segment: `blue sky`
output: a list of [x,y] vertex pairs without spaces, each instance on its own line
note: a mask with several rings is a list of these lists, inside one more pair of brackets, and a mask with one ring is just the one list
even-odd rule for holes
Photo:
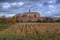
[[25,12],[28,12],[29,9],[29,7],[32,12],[39,12],[40,13],[42,17],[60,17],[60,0],[0,0],[0,16],[4,15],[7,16],[12,16],[16,14],[21,14]]

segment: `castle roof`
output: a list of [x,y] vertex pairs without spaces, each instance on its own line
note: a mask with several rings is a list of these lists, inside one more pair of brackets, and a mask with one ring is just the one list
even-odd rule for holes
[[36,17],[32,18],[28,17],[22,17],[19,19],[24,20],[46,20],[46,18],[42,17]]

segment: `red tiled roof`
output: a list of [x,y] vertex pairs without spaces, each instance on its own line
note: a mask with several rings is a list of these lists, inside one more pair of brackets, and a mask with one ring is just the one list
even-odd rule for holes
[[21,17],[20,20],[46,20],[46,18],[40,17],[36,17],[32,18],[28,17]]

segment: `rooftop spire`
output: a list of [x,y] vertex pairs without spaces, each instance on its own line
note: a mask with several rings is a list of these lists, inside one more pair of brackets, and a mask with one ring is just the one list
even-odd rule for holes
[[31,12],[30,8],[29,7],[29,12]]

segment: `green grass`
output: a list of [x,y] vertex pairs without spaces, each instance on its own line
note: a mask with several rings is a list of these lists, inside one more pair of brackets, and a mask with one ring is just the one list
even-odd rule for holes
[[60,40],[60,39],[50,39],[46,38],[48,39],[43,38],[39,38],[35,37],[37,38],[32,38],[20,37],[17,38],[13,37],[0,37],[0,40]]
[[10,27],[12,25],[8,24],[0,24],[0,30],[2,30]]
[[45,39],[37,38],[28,38],[24,37],[14,38],[10,37],[12,38],[4,37],[0,37],[0,40],[43,40]]

